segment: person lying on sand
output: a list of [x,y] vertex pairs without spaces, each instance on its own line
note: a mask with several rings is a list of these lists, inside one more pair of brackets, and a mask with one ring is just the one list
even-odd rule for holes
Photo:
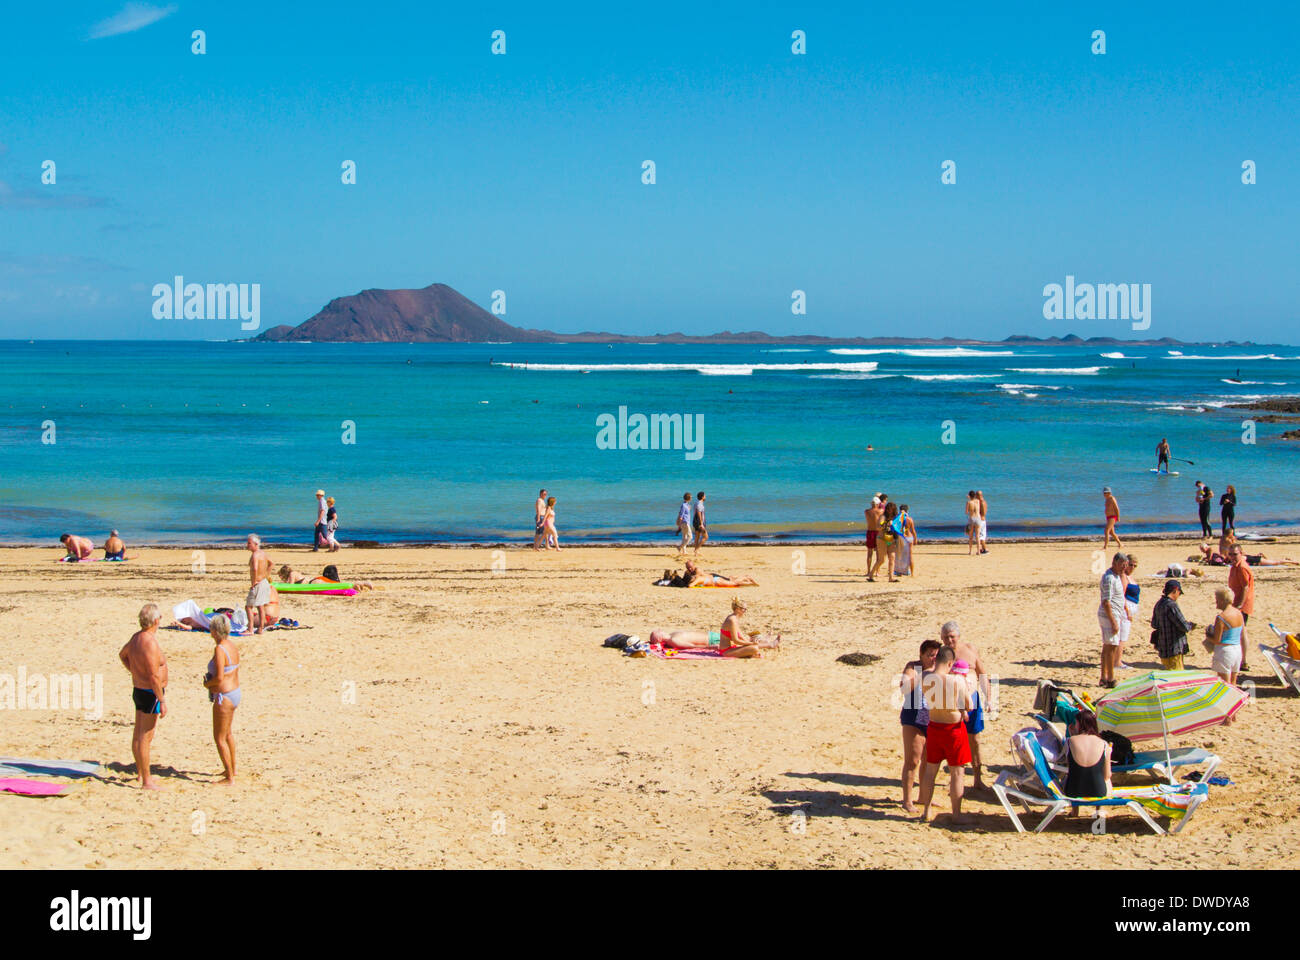
[[[1271,559],[1262,554],[1246,554],[1246,563],[1251,566],[1300,566],[1300,562],[1289,558]],[[1231,566],[1231,559],[1226,555],[1216,550],[1212,550],[1208,543],[1201,543],[1200,548],[1202,561],[1213,566]]]
[[[1205,576],[1205,572],[1198,567],[1175,562],[1170,564],[1165,568],[1156,572],[1154,576],[1160,577],[1173,578],[1191,577],[1200,578]],[[1196,558],[1189,558],[1189,563],[1194,562]]]
[[759,586],[752,577],[730,578],[726,574],[702,572],[693,561],[687,561],[684,574],[670,569],[665,570],[662,577],[653,584],[657,586],[689,587],[703,585],[728,588],[754,586]]
[[125,553],[125,546],[124,542],[120,537],[117,530],[112,530],[104,545],[105,556],[104,559],[108,561],[124,561],[129,559]]
[[64,559],[74,561],[88,559],[94,550],[94,545],[90,539],[65,533],[59,539],[68,552]]
[[[331,564],[325,567],[321,576],[312,577],[296,572],[288,565],[283,565],[279,570],[280,581],[287,584],[327,584],[331,583],[336,584],[342,582],[336,566]],[[349,581],[356,590],[374,589],[373,583],[366,581]]]

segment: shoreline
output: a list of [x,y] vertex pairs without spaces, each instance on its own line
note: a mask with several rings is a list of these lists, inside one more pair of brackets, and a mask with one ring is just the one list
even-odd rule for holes
[[[532,550],[531,542],[522,537],[510,539],[452,540],[343,541],[343,550],[463,549],[485,549]],[[851,537],[826,538],[769,536],[763,537],[711,538],[703,549],[785,547],[865,548],[862,534]],[[674,549],[678,542],[674,536],[655,539],[611,540],[563,540],[563,549],[622,549],[635,548]],[[126,550],[244,550],[243,537],[226,540],[206,540],[187,542],[129,542]],[[1083,545],[1094,543],[1098,535],[1015,535],[988,538],[988,544],[1015,545],[1058,544]],[[1124,541],[1145,542],[1203,542],[1205,538],[1198,533],[1156,532],[1124,533]],[[53,546],[44,541],[0,541],[0,550],[62,549],[55,540]],[[1300,536],[1300,527],[1261,527],[1262,535],[1281,541]],[[263,538],[263,547],[278,549],[300,549],[311,552],[307,541],[278,540]],[[964,537],[921,538],[918,545],[922,550],[929,545],[966,545],[969,541]],[[329,551],[321,550],[322,557]]]

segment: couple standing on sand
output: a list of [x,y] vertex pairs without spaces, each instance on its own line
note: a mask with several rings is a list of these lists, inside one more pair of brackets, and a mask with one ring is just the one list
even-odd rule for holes
[[[147,603],[137,615],[140,628],[120,650],[119,659],[132,676],[135,717],[132,738],[132,752],[143,790],[160,790],[150,770],[150,751],[158,720],[167,716],[168,665],[157,636],[161,616],[157,604]],[[230,621],[223,613],[212,618],[210,630],[215,646],[203,683],[212,704],[213,736],[223,766],[224,778],[218,782],[223,785],[231,785],[235,777],[235,743],[232,730],[234,712],[243,698],[239,678],[240,656],[230,639]]]
[[539,492],[535,505],[535,526],[533,550],[538,550],[542,548],[560,550],[555,518],[555,510],[556,498],[548,495],[547,489],[542,488]]
[[316,493],[317,511],[314,531],[313,552],[317,552],[320,548],[325,547],[331,552],[337,552],[340,548],[336,535],[338,525],[337,512],[335,508],[335,501],[333,497],[326,497],[323,489],[318,489]]
[[694,555],[698,557],[702,546],[708,538],[705,510],[705,492],[701,490],[697,494],[697,500],[693,511],[690,492],[684,493],[682,502],[679,508],[676,523],[676,529],[680,536],[680,541],[677,559],[684,559],[688,545],[694,540]]
[[965,507],[966,531],[969,546],[968,556],[977,551],[980,555],[988,553],[987,546],[987,502],[982,492],[978,490],[970,490],[968,496]]

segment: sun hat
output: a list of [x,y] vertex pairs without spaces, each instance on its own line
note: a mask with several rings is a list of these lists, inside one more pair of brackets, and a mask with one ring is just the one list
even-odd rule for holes
[[958,675],[967,675],[969,670],[969,665],[967,661],[957,659],[953,664],[951,668],[951,673]]

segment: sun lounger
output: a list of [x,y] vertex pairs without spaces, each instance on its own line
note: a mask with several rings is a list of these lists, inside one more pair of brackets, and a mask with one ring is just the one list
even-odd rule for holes
[[1290,687],[1295,693],[1300,694],[1300,662],[1284,655],[1275,648],[1271,648],[1263,644],[1259,644],[1259,650],[1272,670],[1284,687]]
[[[1200,780],[1205,783],[1212,777],[1222,761],[1220,757],[1201,748],[1181,748],[1171,751],[1158,750],[1135,752],[1134,762],[1126,764],[1111,763],[1112,775],[1145,772],[1154,773],[1158,779],[1173,781],[1172,771],[1182,767],[1194,767],[1204,765],[1206,769],[1201,774]],[[1054,725],[1041,715],[1034,716],[1040,728],[1058,739],[1059,745],[1056,753],[1061,759],[1047,758],[1051,769],[1057,773],[1064,773],[1068,767],[1064,758],[1065,745]]]
[[1147,786],[1115,787],[1110,796],[1087,798],[1065,796],[1051,771],[1033,731],[1023,731],[1012,736],[1012,745],[1030,775],[1014,771],[1002,771],[992,788],[1018,832],[1026,832],[1012,801],[1020,803],[1028,814],[1036,807],[1045,807],[1044,815],[1034,832],[1041,832],[1063,811],[1077,807],[1123,808],[1138,815],[1158,835],[1166,832],[1151,814],[1169,817],[1174,824],[1169,833],[1179,833],[1208,796],[1209,788],[1205,783],[1173,785],[1157,784]]

